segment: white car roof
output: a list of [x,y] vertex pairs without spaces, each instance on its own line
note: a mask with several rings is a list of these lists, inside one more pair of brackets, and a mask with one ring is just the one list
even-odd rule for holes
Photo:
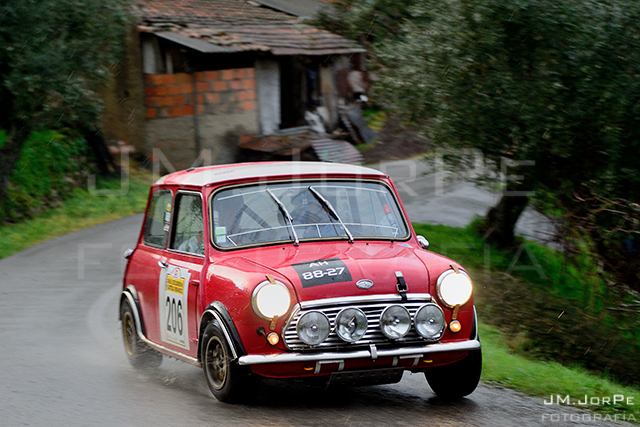
[[155,184],[167,184],[201,186],[229,181],[263,177],[264,178],[311,175],[316,176],[332,175],[375,176],[381,177],[386,175],[377,170],[365,167],[344,164],[317,162],[265,162],[261,163],[244,163],[221,165],[196,168],[180,171],[161,177]]

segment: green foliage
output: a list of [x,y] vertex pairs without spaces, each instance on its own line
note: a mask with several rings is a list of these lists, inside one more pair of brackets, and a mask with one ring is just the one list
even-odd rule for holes
[[40,213],[37,217],[18,223],[0,225],[0,259],[7,257],[27,248],[42,242],[68,233],[144,211],[149,191],[149,185],[152,181],[150,174],[138,172],[129,177],[126,183],[126,191],[122,191],[123,183],[118,179],[98,179],[97,188],[101,193],[91,192],[78,187],[74,188],[68,198],[55,208]]
[[580,255],[569,258],[564,253],[523,240],[518,248],[509,250],[495,248],[485,243],[481,235],[476,232],[476,223],[464,229],[436,225],[414,224],[416,232],[425,236],[430,242],[432,250],[452,258],[462,263],[474,279],[476,302],[481,320],[499,327],[508,338],[509,345],[514,351],[539,359],[556,361],[569,365],[578,365],[595,371],[604,372],[620,382],[639,385],[640,367],[637,363],[637,355],[640,351],[640,317],[618,309],[628,303],[628,297],[605,285],[607,277],[600,272],[586,244],[578,249]]
[[420,2],[417,0],[344,0],[335,2],[332,8],[323,8],[312,24],[353,39],[367,41],[374,44],[401,37],[404,32],[402,23],[411,18],[411,7]]
[[0,219],[12,221],[30,217],[45,206],[57,203],[68,194],[81,178],[85,179],[89,171],[86,156],[87,147],[83,139],[77,138],[71,138],[61,133],[53,131],[33,133],[27,140],[22,148],[20,157],[12,173],[7,190],[7,195],[0,204]]
[[388,118],[388,112],[381,109],[378,110],[368,109],[363,110],[363,115],[369,127],[378,132],[382,130]]
[[117,58],[121,48],[126,21],[126,0],[87,1],[83,0],[4,0],[0,6],[0,96],[0,127],[12,132],[22,130],[17,126],[26,126],[30,129],[47,127],[57,128],[85,122],[93,123],[95,129],[101,106],[100,97],[95,94],[109,76],[108,68]]
[[389,101],[401,110],[416,116],[432,116],[431,135],[436,142],[478,148],[499,167],[503,156],[518,161],[535,161],[535,166],[521,167],[515,172],[525,176],[525,182],[533,191],[542,185],[568,200],[584,184],[624,197],[637,194],[640,187],[640,174],[637,167],[639,154],[640,88],[640,30],[636,25],[640,16],[637,2],[521,0],[507,3],[492,0],[485,2],[422,2],[412,7],[412,19],[406,22],[404,39],[379,47],[378,54],[387,65],[384,82]]
[[[54,200],[58,192],[67,187],[63,181],[71,179],[62,163],[68,161],[70,170],[77,168],[84,158],[75,158],[80,149],[76,137],[61,141],[61,136],[45,135],[44,129],[71,129],[93,143],[98,134],[102,104],[100,93],[110,77],[109,68],[119,57],[128,20],[126,0],[3,0],[0,4],[0,107],[0,128],[7,132],[6,141],[0,149],[0,220],[15,220],[30,216],[39,209],[40,202],[44,199]],[[32,141],[30,147],[23,147],[28,137],[43,139],[42,143]],[[48,178],[47,173],[55,174]]]
[[[569,232],[565,233],[568,249],[590,241],[605,269],[615,274],[615,280],[640,290],[640,274],[627,274],[638,271],[640,176],[640,29],[640,3],[636,1],[610,0],[517,0],[507,3],[496,0],[478,2],[429,0],[412,4],[398,37],[387,37],[386,42],[376,44],[376,61],[381,64],[381,98],[413,120],[421,120],[428,129],[432,145],[451,148],[462,157],[467,153],[459,148],[470,148],[482,151],[490,178],[501,172],[510,177],[504,190],[532,194],[537,207],[560,218]],[[513,228],[526,199],[508,196],[489,212],[485,224],[490,240],[506,246],[512,243]]]
[[583,408],[593,410],[603,414],[617,415],[622,419],[623,414],[628,419],[633,415],[637,422],[640,418],[637,406],[640,396],[640,389],[621,386],[600,373],[588,372],[578,367],[561,365],[553,362],[541,362],[526,358],[509,350],[510,344],[509,339],[497,329],[484,323],[481,313],[481,320],[479,329],[483,347],[483,365],[482,380],[494,384],[519,390],[536,397],[543,398],[548,401],[550,396],[571,396],[574,402],[587,396],[596,398],[609,397],[615,395],[623,395],[631,398],[629,403],[634,405],[628,405],[626,399],[623,404],[615,405],[596,405]]
[[5,131],[1,129],[0,130],[0,149],[3,147],[7,140],[7,135]]
[[579,254],[568,260],[566,255],[553,248],[520,239],[514,248],[504,249],[493,247],[485,242],[482,235],[476,231],[481,218],[477,218],[468,228],[457,228],[441,225],[413,224],[416,232],[425,236],[429,241],[431,250],[461,262],[469,269],[479,276],[505,275],[516,275],[531,285],[560,297],[579,301],[585,306],[600,300],[603,288],[593,256],[588,252],[586,247],[581,247]]

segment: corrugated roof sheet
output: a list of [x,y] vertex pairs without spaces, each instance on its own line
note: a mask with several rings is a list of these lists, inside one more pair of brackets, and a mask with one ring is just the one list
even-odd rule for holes
[[139,29],[144,32],[165,34],[171,32],[218,46],[223,46],[235,52],[250,51],[268,51],[275,55],[313,55],[346,54],[365,51],[359,45],[338,35],[303,24],[298,18],[260,5],[250,0],[135,0],[133,10],[138,22]]
[[349,142],[340,140],[324,139],[312,140],[311,143],[317,155],[322,161],[329,162],[347,164],[361,165],[364,160],[363,155]]

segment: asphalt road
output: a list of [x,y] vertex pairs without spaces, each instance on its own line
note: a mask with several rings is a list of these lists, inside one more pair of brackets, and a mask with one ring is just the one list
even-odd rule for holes
[[543,404],[543,400],[523,396],[510,390],[484,385],[466,399],[452,404],[438,400],[431,391],[422,375],[408,373],[399,384],[341,390],[320,390],[295,383],[270,381],[264,383],[256,402],[251,405],[230,405],[217,402],[208,391],[201,370],[182,362],[166,358],[159,369],[149,372],[139,372],[130,367],[124,353],[117,316],[123,264],[122,252],[133,245],[139,232],[142,216],[138,215],[67,235],[42,244],[0,261],[0,426],[244,426],[513,426],[570,425],[574,426],[621,425],[601,422],[591,414],[569,407]]

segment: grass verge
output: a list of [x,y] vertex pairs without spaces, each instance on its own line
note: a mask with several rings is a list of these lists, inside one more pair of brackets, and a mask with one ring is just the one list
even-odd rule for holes
[[[480,324],[481,339],[483,343],[483,381],[519,390],[529,395],[549,400],[551,396],[565,400],[568,395],[573,405],[615,419],[640,423],[640,389],[615,382],[617,378],[624,378],[627,383],[638,384],[634,374],[637,364],[638,334],[631,328],[632,319],[613,319],[603,303],[606,290],[596,275],[585,274],[589,266],[568,263],[563,255],[550,248],[523,241],[519,247],[512,250],[500,250],[487,246],[472,225],[466,228],[456,228],[439,225],[414,224],[417,233],[425,236],[431,243],[430,249],[460,262],[474,278],[476,303]],[[613,396],[624,396],[624,402],[613,403]],[[618,327],[625,322],[631,331],[622,331]],[[559,412],[557,407],[550,407],[550,412]],[[588,404],[580,406],[586,395]],[[620,372],[632,374],[625,378]]]
[[145,208],[151,180],[151,175],[143,171],[132,171],[128,180],[114,179],[98,179],[95,186],[89,184],[87,189],[76,188],[71,196],[61,203],[59,207],[46,211],[36,218],[18,223],[0,226],[0,259],[7,257],[44,241],[75,231],[138,213],[143,212]]
[[[517,390],[546,402],[554,402],[549,408],[548,413],[562,413],[557,401],[570,402],[571,406],[601,414],[602,420],[627,421],[640,424],[640,390],[615,383],[604,376],[593,373],[576,366],[565,366],[555,362],[533,360],[508,350],[510,346],[502,332],[495,327],[483,323],[480,317],[480,335],[483,347],[483,364],[482,381]],[[616,404],[612,403],[615,396]]]

